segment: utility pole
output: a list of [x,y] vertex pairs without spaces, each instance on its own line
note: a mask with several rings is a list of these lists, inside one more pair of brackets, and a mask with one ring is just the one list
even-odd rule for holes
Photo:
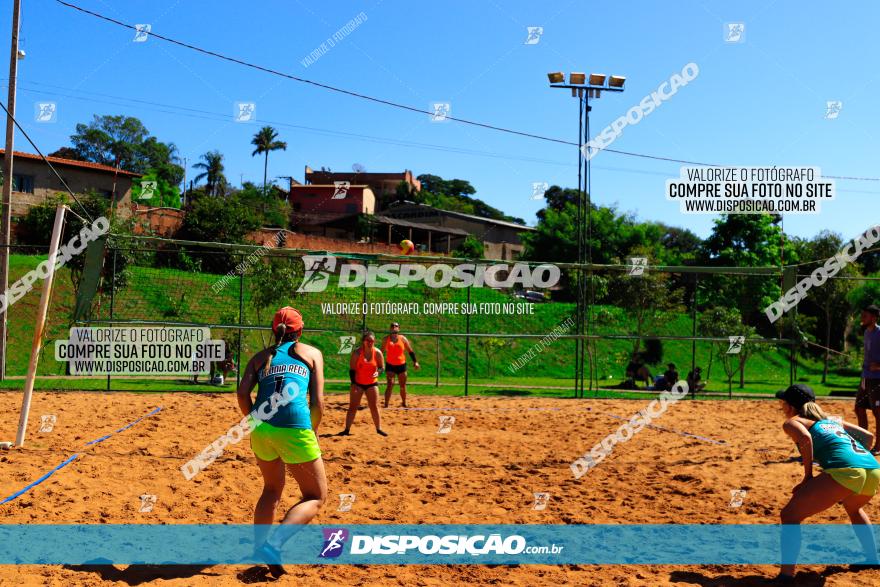
[[292,193],[292,188],[294,180],[295,179],[291,176],[277,176],[278,179],[288,179],[288,187],[289,185],[288,193],[288,197],[291,191]]
[[[0,294],[6,295],[8,288],[9,266],[9,256],[11,240],[11,199],[13,184],[13,159],[15,126],[14,124],[17,72],[17,68],[19,56],[19,36],[21,0],[13,0],[13,6],[8,94],[7,105],[8,114],[6,124],[5,151],[3,167],[2,216],[0,220],[0,287]],[[6,380],[8,307],[0,319],[0,380]]]

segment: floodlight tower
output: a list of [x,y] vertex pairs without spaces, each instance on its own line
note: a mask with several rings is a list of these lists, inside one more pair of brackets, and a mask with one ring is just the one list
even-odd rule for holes
[[[602,92],[623,92],[626,78],[622,76],[593,73],[588,76],[582,72],[570,72],[567,85],[563,72],[552,72],[547,74],[551,88],[570,88],[571,96],[578,99],[578,188],[576,225],[577,247],[577,265],[585,266],[592,263],[591,244],[590,159],[593,153],[584,149],[590,138],[589,127],[590,99],[601,97]],[[589,325],[587,318],[588,297],[587,293],[588,279],[582,267],[577,273],[577,303],[576,320],[577,324],[575,390],[575,397],[584,397],[585,355]]]

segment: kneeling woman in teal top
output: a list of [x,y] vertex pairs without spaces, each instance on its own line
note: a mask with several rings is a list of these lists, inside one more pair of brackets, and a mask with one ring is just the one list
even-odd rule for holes
[[[804,469],[804,480],[794,487],[792,497],[781,513],[783,562],[790,563],[795,559],[800,549],[801,536],[798,525],[807,518],[827,510],[838,503],[842,504],[847,513],[865,552],[868,564],[876,564],[878,555],[869,518],[863,508],[877,492],[880,485],[880,464],[865,447],[872,444],[874,437],[872,433],[850,423],[830,419],[815,401],[815,394],[811,388],[802,384],[796,384],[776,394],[786,418],[783,429],[796,444],[802,457]],[[783,564],[778,580],[782,582],[793,582],[795,564]],[[817,476],[813,475],[813,460],[820,464],[823,472]]]

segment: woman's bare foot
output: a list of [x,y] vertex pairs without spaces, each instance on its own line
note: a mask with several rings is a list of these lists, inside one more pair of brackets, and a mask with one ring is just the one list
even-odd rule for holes
[[270,574],[277,578],[287,573],[281,563],[281,559],[280,552],[269,544],[267,542],[255,550],[256,556],[265,562],[269,568]]

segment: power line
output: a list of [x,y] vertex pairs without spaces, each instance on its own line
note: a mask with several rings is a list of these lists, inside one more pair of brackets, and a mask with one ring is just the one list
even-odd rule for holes
[[[124,102],[132,102],[137,107],[156,112],[195,119],[221,122],[227,121],[229,117],[221,113],[184,106],[126,97],[32,81],[26,81],[19,83],[51,89],[47,90],[28,88],[19,86],[18,91],[44,95],[57,96],[91,103],[127,107],[133,106]],[[460,154],[568,167],[570,163],[547,159],[515,155],[420,142],[356,133],[270,120],[261,120],[266,124],[308,132],[324,136],[338,137],[378,144],[382,144]],[[670,177],[668,173],[644,169],[593,165],[595,169],[612,172]],[[838,190],[847,193],[880,194],[876,191],[848,190]],[[106,100],[96,99],[89,96],[96,96],[110,99]],[[56,90],[82,95],[63,94]],[[0,77],[0,82],[9,81]],[[643,156],[634,152],[632,156]],[[117,100],[122,102],[108,101]]]
[[[787,267],[799,267],[814,264],[823,264],[828,261],[827,257],[826,259],[816,260],[799,263],[791,265],[787,265]],[[876,247],[863,250],[859,253],[860,257],[862,254],[876,252],[880,251],[880,247]],[[842,277],[839,279],[843,279]]]
[[[441,145],[415,142],[334,130],[269,120],[262,121],[279,127],[285,127],[308,131],[335,136],[345,136],[372,142],[426,148],[502,158],[516,159],[534,162],[561,165],[569,164],[551,160],[508,155],[487,151],[481,151]],[[207,116],[194,116],[179,112],[173,112],[166,110],[152,109],[159,112],[187,116],[198,119],[223,121],[229,118],[220,113],[135,99],[90,92],[81,92],[118,100],[130,101],[162,108],[168,108],[209,115]],[[129,105],[58,93],[32,89],[20,88],[21,91],[36,93],[41,93],[81,100],[120,106],[129,106]],[[58,88],[67,91],[78,91],[71,89],[34,82],[26,82],[32,84]]]
[[[284,128],[290,128],[325,135],[343,137],[375,143],[456,153],[563,166],[570,164],[554,160],[506,154],[489,151],[484,151],[451,146],[417,142],[335,130],[270,120],[260,120],[265,123]],[[60,89],[60,90],[104,97],[113,100],[130,101],[152,111],[210,121],[227,121],[230,117],[220,113],[181,106],[78,90],[34,82],[25,82],[30,84]],[[19,88],[19,91],[56,96],[96,103],[130,107],[130,104],[109,101],[51,91],[26,88]],[[175,112],[171,110],[179,110],[182,112]]]
[[[218,121],[227,121],[229,117],[221,113],[188,107],[77,89],[34,81],[19,82],[52,89],[46,90],[18,87],[19,91],[53,96],[57,96],[94,103],[128,107],[133,106],[123,102],[133,102],[136,106],[151,111],[201,120]],[[355,133],[270,120],[262,120],[262,122],[282,128],[289,128],[326,136],[340,137],[372,143],[468,155],[569,167],[571,163],[546,159],[442,145]],[[643,169],[593,165],[592,168],[613,172],[669,177],[669,173],[658,171]],[[880,194],[876,191],[852,190],[837,190],[842,193]],[[122,103],[92,98],[87,96],[95,96],[122,101]],[[651,157],[637,153],[619,152],[624,154],[639,157]],[[65,94],[54,90],[83,94],[83,96]],[[665,161],[681,161],[667,158],[659,158]],[[7,80],[0,78],[0,82]]]
[[[19,123],[14,116],[10,113],[5,104],[0,101],[0,106],[31,145],[37,152],[42,159],[48,166],[56,177],[61,183],[76,203],[82,208],[83,212],[88,218],[90,222],[94,221],[86,208],[79,200],[71,189],[55,168]],[[6,157],[14,157],[14,153],[5,153]],[[12,181],[13,178],[5,178],[6,181]],[[74,212],[76,216],[83,220],[79,215]]]
[[[85,97],[89,95],[142,105],[149,110],[203,120],[227,121],[229,117],[220,113],[188,107],[77,89],[31,81],[19,83],[51,88],[51,91],[19,87],[19,91],[63,97],[90,102],[130,107],[132,105]],[[373,143],[425,149],[503,159],[515,160],[568,167],[570,163],[539,158],[529,157],[443,145],[404,140],[335,130],[270,120],[261,120],[267,124],[333,136],[344,137]],[[600,170],[655,175],[668,177],[668,173],[647,170],[604,166],[593,166]],[[81,96],[60,93],[52,90],[77,93],[85,95]],[[183,112],[172,112],[177,109]]]
[[[335,92],[393,107],[431,116],[436,113],[411,106],[372,96],[303,78],[222,54],[158,34],[150,30],[149,35],[173,44],[204,54],[267,73]],[[571,142],[526,132],[509,129],[475,121],[448,116],[444,118],[460,123],[551,142],[573,145]],[[106,16],[61,0],[56,0],[60,4],[119,26],[137,31],[136,27]]]
[[[310,80],[206,49],[162,35],[151,30],[150,36],[200,53],[260,71],[349,96],[420,114],[433,115],[434,113],[423,109]],[[540,135],[447,115],[446,119],[464,124],[519,136],[572,146],[578,146],[575,142]],[[709,163],[659,156],[607,148],[602,151],[628,156],[683,164],[714,167],[719,165]],[[55,0],[61,5],[127,29],[138,31],[135,26],[62,0]],[[880,182],[880,177],[832,176],[824,176],[829,179]]]

